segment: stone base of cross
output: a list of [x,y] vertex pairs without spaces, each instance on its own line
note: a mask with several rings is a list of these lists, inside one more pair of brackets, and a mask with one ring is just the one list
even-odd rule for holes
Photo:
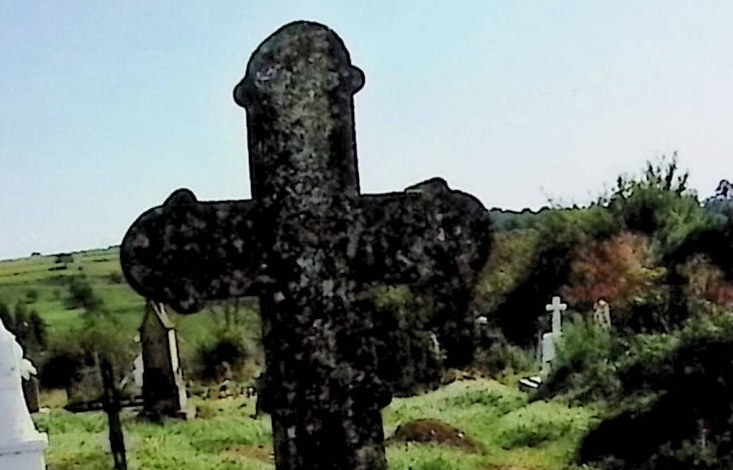
[[567,308],[567,304],[562,303],[559,296],[555,296],[550,304],[546,305],[546,311],[552,312],[552,331],[542,335],[542,344],[541,348],[542,356],[542,364],[541,375],[546,378],[551,371],[552,365],[556,355],[556,349],[562,335],[562,314]]

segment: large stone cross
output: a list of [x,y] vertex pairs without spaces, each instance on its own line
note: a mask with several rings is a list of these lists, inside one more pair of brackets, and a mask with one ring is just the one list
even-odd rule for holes
[[360,195],[355,144],[353,95],[364,85],[364,74],[352,64],[347,50],[340,38],[324,25],[298,21],[281,28],[264,41],[252,55],[244,77],[234,90],[235,102],[246,109],[252,201],[199,202],[189,190],[176,190],[163,205],[147,211],[131,226],[121,245],[121,261],[127,281],[143,296],[167,304],[181,313],[195,313],[209,300],[251,295],[259,296],[266,358],[267,408],[272,420],[277,469],[303,469],[378,470],[386,468],[381,410],[391,399],[388,387],[379,380],[379,356],[374,339],[380,321],[372,317],[363,293],[372,285],[388,283],[416,283],[430,287],[439,282],[456,289],[471,283],[485,262],[489,248],[489,215],[480,202],[470,195],[449,189],[443,179],[433,179],[395,194]]

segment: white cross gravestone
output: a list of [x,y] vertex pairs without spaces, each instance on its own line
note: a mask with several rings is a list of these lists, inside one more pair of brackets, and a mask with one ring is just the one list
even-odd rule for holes
[[562,333],[562,314],[567,308],[567,304],[562,303],[559,296],[555,296],[550,304],[546,305],[546,311],[552,312],[552,328],[551,332],[542,334],[538,343],[538,353],[542,365],[540,375],[522,378],[519,382],[519,386],[521,390],[529,391],[538,389],[541,385],[543,381],[549,374],[554,360],[556,356],[556,347]]
[[24,398],[22,384],[23,375],[29,378],[31,373],[35,373],[35,369],[30,362],[24,359],[22,348],[0,320],[0,469],[45,470],[44,452],[48,445],[47,436],[37,431],[32,420]]
[[552,331],[548,333],[543,334],[542,339],[542,375],[546,377],[549,372],[552,364],[556,356],[556,345],[562,334],[562,314],[567,308],[567,304],[562,303],[559,296],[555,296],[552,300],[551,304],[546,305],[546,311],[552,312]]

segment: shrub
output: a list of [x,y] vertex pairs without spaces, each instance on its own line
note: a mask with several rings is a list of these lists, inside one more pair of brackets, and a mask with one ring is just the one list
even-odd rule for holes
[[55,261],[53,261],[57,264],[65,264],[72,263],[74,262],[74,258],[72,254],[66,253],[61,253],[56,255],[55,256]]
[[102,301],[94,292],[90,283],[84,275],[70,277],[67,287],[67,295],[64,301],[66,308],[70,310],[75,309],[83,309],[88,311],[99,310],[102,306]]
[[733,442],[729,425],[733,420],[733,386],[729,379],[733,373],[733,315],[726,313],[690,319],[675,341],[650,340],[645,347],[646,358],[637,351],[636,365],[621,374],[624,389],[628,394],[640,388],[646,391],[646,400],[627,400],[618,412],[601,423],[583,439],[579,455],[581,462],[601,462],[608,468],[631,469],[698,469],[727,468],[733,461]]
[[648,238],[625,232],[606,240],[592,241],[579,247],[575,252],[571,264],[570,283],[561,289],[561,293],[567,300],[578,308],[590,308],[598,299],[603,299],[614,306],[614,311],[618,312],[626,301],[641,294],[663,275],[663,270],[655,269],[651,258]]
[[31,304],[36,302],[39,298],[39,294],[37,290],[35,289],[30,289],[26,291],[26,293],[25,298],[27,303]]
[[72,379],[84,365],[85,359],[85,353],[79,339],[74,332],[64,332],[53,335],[50,340],[43,362],[39,368],[39,378],[41,387],[48,389],[57,388],[67,388],[71,383]]
[[[436,354],[433,339],[441,337],[427,330],[431,312],[423,298],[416,296],[407,286],[379,288],[373,294],[374,310],[372,314],[376,324],[375,329],[376,358],[379,364],[378,376],[383,382],[389,384],[394,396],[407,396],[416,394],[439,386],[443,363],[443,354]],[[444,352],[444,344],[439,344],[442,353]]]
[[533,369],[536,365],[536,361],[532,352],[518,346],[511,344],[502,337],[498,337],[492,341],[486,346],[479,347],[475,354],[473,368],[487,375],[492,376],[509,375],[527,372]]
[[110,272],[107,276],[108,281],[112,284],[123,284],[125,280],[121,272],[117,271]]
[[195,352],[193,368],[193,375],[200,379],[207,380],[215,380],[219,381],[225,378],[222,371],[228,366],[235,379],[241,379],[247,362],[253,357],[253,349],[246,338],[246,332],[239,327],[225,330],[218,329],[198,344]]
[[576,320],[565,325],[552,372],[533,399],[539,399],[550,395],[565,394],[573,401],[586,402],[596,400],[611,399],[617,396],[621,386],[616,373],[617,361],[624,351],[623,345],[612,333],[581,321]]

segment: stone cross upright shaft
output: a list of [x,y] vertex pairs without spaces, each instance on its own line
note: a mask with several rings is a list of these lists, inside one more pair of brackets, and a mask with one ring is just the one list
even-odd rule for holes
[[567,310],[567,304],[561,302],[560,296],[554,296],[551,303],[546,306],[546,311],[552,312],[552,332],[557,334],[561,333],[562,313]]
[[198,202],[190,190],[175,191],[163,205],[147,211],[132,224],[121,245],[121,262],[127,281],[143,296],[164,303],[181,313],[199,312],[206,301],[254,294],[260,298],[266,365],[267,410],[272,418],[276,466],[280,470],[382,470],[386,468],[381,411],[391,400],[389,388],[379,380],[380,359],[375,342],[376,323],[362,293],[377,283],[445,283],[450,286],[469,286],[486,261],[490,244],[489,212],[473,196],[449,189],[444,180],[434,179],[399,193],[364,195],[360,193],[355,140],[353,96],[364,84],[364,74],[352,64],[347,50],[340,38],[324,25],[300,21],[281,28],[264,41],[251,56],[244,79],[234,88],[234,101],[246,109],[252,201]]

